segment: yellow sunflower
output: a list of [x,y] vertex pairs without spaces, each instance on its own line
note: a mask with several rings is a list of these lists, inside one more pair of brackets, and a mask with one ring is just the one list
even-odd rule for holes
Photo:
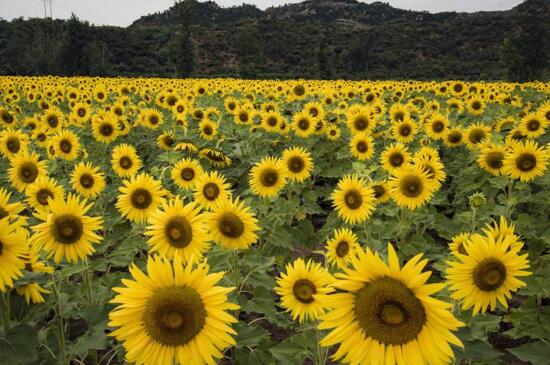
[[103,173],[101,173],[99,167],[95,167],[89,162],[80,162],[74,169],[71,176],[71,184],[74,190],[84,197],[89,198],[95,198],[102,192],[105,187],[105,179]]
[[427,171],[423,170],[418,166],[408,166],[408,167],[397,169],[388,183],[390,193],[394,201],[400,206],[413,210],[420,207],[430,200],[436,188],[434,180],[430,179]]
[[34,234],[33,241],[47,252],[47,258],[54,257],[54,262],[59,263],[64,258],[70,263],[75,263],[80,260],[84,260],[88,256],[96,251],[92,245],[99,243],[103,238],[94,232],[102,230],[102,217],[92,217],[85,215],[93,205],[88,205],[86,200],[80,200],[78,196],[69,193],[66,201],[62,200],[51,201],[49,206],[51,213],[39,212],[37,218],[45,222],[33,226]]
[[446,271],[446,275],[449,282],[449,289],[453,292],[450,297],[462,301],[462,310],[473,308],[473,314],[485,313],[488,308],[495,311],[498,300],[505,308],[509,307],[506,300],[511,298],[511,293],[526,285],[517,278],[530,275],[527,254],[518,255],[521,245],[512,245],[513,239],[509,236],[502,236],[496,239],[491,235],[485,236],[474,234],[464,246],[467,255],[455,254],[459,261],[448,261],[449,267]]
[[110,113],[106,113],[101,116],[96,116],[92,117],[92,122],[91,124],[93,137],[99,142],[106,144],[113,142],[118,136],[118,118]]
[[21,257],[27,247],[27,232],[18,224],[11,224],[9,216],[4,218],[0,219],[0,266],[1,270],[0,275],[0,292],[5,292],[9,288],[13,286],[13,280],[15,280],[23,275],[22,270],[24,267],[24,262]]
[[315,132],[315,128],[316,122],[306,111],[302,111],[294,114],[292,124],[292,128],[298,137],[307,138]]
[[13,157],[10,161],[11,166],[8,170],[9,179],[12,186],[20,192],[24,192],[27,187],[34,182],[37,178],[46,176],[47,172],[44,161],[39,161],[39,155],[33,152],[33,153],[22,152]]
[[193,196],[195,201],[201,205],[205,209],[210,210],[216,203],[218,199],[225,200],[231,195],[231,186],[226,180],[224,176],[216,171],[203,173],[198,179],[194,187],[194,192]]
[[256,232],[260,229],[257,224],[258,222],[250,210],[250,208],[237,198],[234,200],[230,197],[226,199],[219,199],[212,207],[212,212],[206,214],[209,232],[212,240],[221,246],[228,249],[245,249],[257,241],[258,237]]
[[121,194],[118,199],[116,205],[122,215],[133,222],[140,223],[146,222],[157,209],[163,201],[165,193],[160,182],[156,180],[147,173],[143,173],[122,182],[125,186],[118,188]]
[[490,140],[490,128],[489,126],[480,123],[471,125],[465,130],[466,138],[465,137],[466,146],[469,150],[473,150],[482,145],[485,141]]
[[397,141],[406,144],[412,142],[415,138],[417,131],[417,126],[415,122],[411,119],[406,119],[401,121],[395,122],[392,123],[391,128],[392,137]]
[[218,126],[217,123],[216,123],[211,120],[207,118],[204,118],[199,124],[199,132],[201,138],[205,140],[214,140],[216,136],[218,130]]
[[360,223],[365,221],[371,216],[375,209],[375,203],[374,190],[366,185],[364,181],[354,175],[346,175],[338,183],[336,190],[331,194],[331,198],[339,216],[345,221],[350,224]]
[[161,208],[151,215],[148,221],[148,225],[144,234],[150,237],[148,241],[151,253],[157,252],[166,257],[172,259],[177,256],[185,263],[195,260],[197,261],[201,260],[205,252],[209,249],[208,238],[206,231],[205,220],[205,216],[200,214],[200,208],[193,202],[188,204],[184,204],[180,197],[176,196],[172,201],[163,203]]
[[446,146],[451,147],[456,147],[462,144],[464,140],[464,134],[461,128],[451,128],[445,137],[444,142]]
[[253,193],[263,197],[271,197],[276,196],[285,185],[287,177],[284,162],[277,158],[267,156],[253,166],[249,174],[249,184]]
[[347,267],[356,253],[359,246],[358,239],[351,229],[347,228],[343,228],[335,230],[331,239],[327,241],[325,249],[325,256],[328,263],[340,269]]
[[171,172],[171,177],[178,187],[182,189],[193,189],[198,179],[203,173],[203,169],[198,161],[190,158],[182,158],[176,163]]
[[367,160],[371,158],[375,152],[374,143],[372,136],[366,133],[356,133],[352,138],[349,143],[349,147],[351,151],[353,156],[359,160]]
[[407,148],[403,144],[399,143],[395,143],[387,146],[382,153],[380,157],[380,162],[385,170],[390,173],[403,166],[407,166],[411,161],[411,156]]
[[505,157],[506,149],[504,145],[487,144],[480,148],[480,153],[477,160],[480,167],[495,176],[499,176],[502,172],[504,157]]
[[378,182],[373,182],[368,185],[373,189],[374,193],[374,196],[376,203],[384,203],[388,201],[391,197],[388,186],[386,181],[376,181]]
[[420,254],[412,258],[401,268],[393,246],[388,244],[388,265],[378,255],[368,250],[359,250],[357,256],[352,259],[352,267],[343,269],[344,273],[336,274],[337,279],[332,286],[341,291],[329,296],[331,310],[322,317],[318,328],[331,331],[321,341],[320,345],[326,347],[340,344],[332,358],[352,365],[382,363],[387,365],[404,364],[441,364],[450,363],[453,358],[453,351],[449,344],[463,347],[462,342],[452,333],[464,325],[451,314],[451,304],[431,296],[444,288],[444,284],[426,283],[432,273],[428,271],[422,272],[428,261]]
[[135,175],[142,166],[142,162],[133,146],[126,144],[120,144],[113,149],[112,156],[111,164],[113,169],[118,176],[123,177],[129,177]]
[[464,248],[465,244],[469,241],[471,234],[466,232],[467,233],[462,233],[458,235],[453,236],[451,241],[449,244],[449,249],[453,255],[461,254],[462,255],[467,255],[466,249]]
[[0,152],[5,158],[11,159],[20,152],[27,151],[28,137],[20,130],[10,128],[0,131]]
[[545,173],[550,156],[544,148],[538,146],[536,142],[529,140],[524,143],[518,142],[511,144],[504,158],[502,172],[516,179],[519,179],[524,182],[528,182]]
[[519,124],[519,128],[523,135],[527,137],[532,139],[537,138],[544,134],[547,126],[548,122],[542,115],[535,113],[529,113],[523,117]]
[[63,201],[64,199],[65,192],[62,186],[57,183],[57,181],[52,178],[46,177],[40,177],[33,183],[28,186],[25,192],[29,206],[33,207],[38,212],[42,212],[46,213],[50,212],[49,204],[53,201]]
[[239,321],[227,312],[240,307],[227,301],[227,294],[234,289],[215,285],[223,278],[224,272],[209,274],[206,262],[195,267],[191,264],[184,266],[178,258],[172,264],[167,259],[150,257],[147,262],[147,273],[142,272],[134,263],[129,269],[132,279],[123,280],[124,286],[112,289],[118,294],[110,302],[118,306],[109,313],[109,326],[117,329],[109,334],[122,343],[126,351],[126,362],[147,365],[170,364],[216,364],[215,359],[222,359],[225,348],[237,344],[231,335],[237,334],[229,325]]
[[24,204],[20,202],[8,203],[11,197],[11,193],[7,190],[0,187],[0,219],[8,217],[10,220],[10,222],[16,222],[20,224],[20,225],[24,225],[26,221],[25,217],[19,215],[25,208]]
[[70,161],[76,159],[81,148],[80,140],[77,135],[73,132],[67,129],[62,129],[57,133],[50,137],[50,148],[53,148],[55,151],[55,156]]
[[301,147],[292,147],[294,148],[289,148],[283,151],[282,155],[282,159],[283,163],[286,168],[286,174],[288,179],[292,181],[301,182],[309,178],[313,167],[312,157],[310,152]]
[[277,280],[277,286],[274,291],[281,297],[281,305],[286,311],[290,313],[293,320],[297,320],[301,323],[310,319],[314,320],[320,317],[324,313],[328,303],[328,294],[332,291],[329,286],[333,281],[332,276],[321,265],[310,260],[306,262],[300,258],[291,263],[287,264],[285,273],[281,273],[280,277]]

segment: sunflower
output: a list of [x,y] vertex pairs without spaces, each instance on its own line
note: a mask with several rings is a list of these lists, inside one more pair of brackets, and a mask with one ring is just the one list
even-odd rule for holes
[[[32,236],[28,243],[29,244],[23,255],[20,257],[23,259],[26,271],[33,273],[46,273],[51,274],[55,269],[40,261],[40,247],[34,242]],[[47,294],[51,292],[45,289],[35,282],[30,282],[30,283],[16,287],[16,291],[18,295],[25,297],[27,304],[34,303],[44,303],[45,300],[42,294]]]
[[521,245],[512,246],[513,240],[511,236],[502,236],[496,239],[491,235],[486,236],[474,234],[464,246],[467,255],[457,254],[458,261],[448,261],[449,267],[446,271],[446,275],[449,282],[449,289],[453,292],[450,297],[462,301],[462,310],[473,308],[473,314],[485,313],[488,308],[492,310],[496,309],[497,299],[506,309],[508,306],[506,298],[511,299],[511,294],[526,284],[517,278],[530,275],[527,254],[518,255]]
[[524,182],[528,182],[545,173],[550,156],[544,148],[538,146],[536,142],[528,140],[525,143],[517,142],[510,145],[509,149],[504,158],[502,172],[516,179],[519,179]]
[[495,176],[499,176],[502,172],[504,157],[505,157],[506,149],[504,145],[487,144],[480,149],[480,153],[477,160],[480,167]]
[[478,96],[473,96],[475,97],[470,98],[467,103],[467,109],[469,113],[475,116],[477,116],[481,115],[485,112],[486,106],[486,105],[482,98]]
[[167,258],[172,259],[177,256],[185,263],[195,260],[200,260],[205,252],[209,249],[208,238],[206,231],[204,215],[200,215],[200,208],[193,202],[185,205],[180,197],[176,196],[174,200],[163,203],[161,208],[151,215],[148,221],[148,225],[144,234],[150,237],[148,241],[151,253],[157,252]]
[[523,135],[529,138],[537,138],[544,134],[547,126],[548,122],[543,116],[536,113],[529,113],[523,117],[519,124],[519,128]]
[[169,132],[165,132],[167,133],[162,133],[157,139],[157,145],[164,151],[172,151],[174,148],[176,143],[176,139],[173,133]]
[[44,161],[39,161],[39,156],[34,152],[30,154],[25,151],[14,156],[10,161],[11,166],[8,170],[9,179],[12,186],[20,192],[24,192],[27,187],[34,182],[37,178],[46,176],[47,172]]
[[445,285],[436,283],[426,284],[432,272],[422,272],[428,261],[419,254],[400,267],[399,260],[392,246],[388,245],[388,264],[369,250],[358,250],[358,255],[352,259],[352,268],[344,268],[344,273],[336,275],[337,279],[332,286],[342,291],[328,296],[332,309],[320,319],[319,330],[332,329],[321,341],[320,345],[326,347],[339,344],[338,350],[334,353],[333,358],[353,365],[379,363],[383,362],[388,365],[413,363],[418,364],[443,364],[452,362],[453,352],[448,343],[463,347],[462,343],[452,332],[464,325],[451,314],[452,305],[430,296],[442,290]]
[[218,199],[225,200],[231,195],[230,185],[226,180],[224,176],[216,171],[203,173],[198,179],[194,187],[194,192],[193,196],[195,201],[201,206],[206,209],[211,209],[216,203]]
[[461,115],[464,111],[464,106],[463,102],[459,99],[455,98],[451,98],[446,101],[448,108],[449,112],[454,112],[459,115]]
[[462,144],[464,140],[464,134],[461,128],[453,128],[449,130],[449,131],[446,135],[444,141],[445,145],[446,145],[450,147],[454,147],[458,146]]
[[80,162],[74,169],[71,176],[71,185],[75,191],[84,197],[89,198],[95,198],[102,192],[105,187],[105,179],[103,173],[101,173],[99,167],[95,167],[89,162]]
[[5,157],[9,159],[13,158],[17,154],[21,152],[27,151],[28,137],[20,130],[10,128],[0,131],[0,153]]
[[12,223],[17,223],[20,225],[24,225],[26,221],[25,217],[18,215],[25,209],[25,205],[21,202],[9,203],[11,197],[11,193],[7,190],[0,187],[0,219],[8,217]]
[[143,173],[129,178],[129,180],[123,180],[124,186],[119,188],[121,194],[118,199],[116,205],[121,214],[132,222],[141,223],[146,222],[162,203],[164,200],[165,192],[160,182],[156,180],[147,173]]
[[429,137],[435,140],[440,140],[444,139],[448,131],[450,124],[449,120],[444,116],[438,113],[434,113],[428,118],[427,123],[424,127],[426,132]]
[[418,166],[407,166],[394,171],[393,176],[388,183],[390,193],[393,199],[399,206],[407,208],[411,210],[417,209],[429,201],[436,188],[434,180],[430,179],[427,171],[422,169]]
[[182,158],[176,163],[171,172],[171,177],[178,187],[182,189],[193,189],[196,183],[199,176],[203,174],[203,169],[198,161],[190,158]]
[[226,199],[219,199],[212,207],[212,212],[207,214],[208,229],[212,240],[221,246],[228,249],[245,249],[256,242],[258,238],[256,232],[260,229],[257,224],[258,222],[250,210],[250,208],[237,198],[234,200],[229,197]]
[[361,132],[363,133],[356,133],[352,138],[349,143],[349,147],[353,156],[359,160],[366,160],[370,159],[373,155],[375,150],[372,136],[369,134]]
[[242,105],[238,106],[236,112],[232,115],[234,115],[234,120],[235,124],[250,124],[252,119],[250,110],[246,107],[246,106]]
[[50,148],[53,148],[55,151],[55,156],[58,156],[65,160],[70,161],[76,159],[81,148],[80,140],[77,135],[73,132],[67,129],[62,129],[50,138]]
[[276,196],[285,185],[287,180],[286,168],[284,162],[277,158],[268,156],[263,158],[262,160],[254,165],[250,171],[249,176],[249,184],[253,193],[262,197],[271,197]]
[[99,142],[106,144],[113,142],[118,136],[118,118],[110,113],[104,113],[101,117],[97,116],[92,117],[92,122],[91,124],[93,137]]
[[372,183],[368,185],[373,189],[374,193],[374,197],[376,201],[376,203],[382,203],[386,202],[391,198],[388,187],[386,181],[379,181],[377,182],[372,182]]
[[50,133],[56,132],[60,130],[63,126],[64,122],[64,117],[63,113],[59,110],[55,108],[49,108],[44,115],[42,119],[43,124],[45,125]]
[[418,167],[420,169],[427,172],[428,177],[434,184],[435,189],[439,189],[445,180],[447,176],[444,170],[444,166],[441,162],[439,158],[429,158],[420,154],[413,159],[413,165]]
[[411,156],[407,148],[403,144],[399,143],[394,143],[394,144],[387,146],[380,156],[380,162],[385,170],[390,173],[399,168],[403,166],[407,166],[411,160]]
[[216,136],[218,128],[218,127],[217,123],[216,123],[211,120],[207,118],[205,118],[199,123],[199,127],[200,137],[205,140],[214,140]]
[[392,123],[391,129],[392,137],[397,141],[403,143],[409,143],[413,141],[416,135],[417,131],[417,126],[415,122],[411,119],[407,119]]
[[276,111],[268,111],[261,114],[261,124],[264,129],[269,132],[278,132],[279,130],[280,124],[283,119],[283,117]]
[[87,122],[90,118],[90,107],[89,105],[85,103],[80,102],[75,104],[72,108],[72,114],[74,117],[77,123],[77,125],[82,125]]
[[338,182],[337,189],[331,194],[331,198],[339,216],[345,221],[350,224],[360,223],[365,221],[373,214],[375,207],[375,203],[374,190],[366,185],[364,181],[354,175],[346,175]]
[[303,138],[307,138],[315,132],[315,127],[316,123],[312,117],[305,111],[300,111],[302,112],[295,113],[293,117],[292,124],[292,128],[297,136]]
[[292,181],[302,182],[310,177],[311,172],[313,168],[311,153],[303,148],[299,147],[294,147],[292,148],[288,148],[282,152],[282,157],[283,165],[285,166],[287,178]]
[[162,125],[164,121],[164,117],[163,114],[158,111],[154,109],[146,109],[140,114],[140,118],[141,124],[147,128],[151,129],[155,129]]
[[11,112],[4,108],[0,107],[0,122],[1,122],[3,126],[7,127],[8,126],[17,125],[17,120],[16,118]]
[[129,177],[135,175],[142,165],[141,159],[138,156],[134,147],[130,145],[126,144],[120,144],[113,149],[112,156],[111,164],[113,169],[118,176],[123,177]]
[[44,303],[45,300],[42,294],[46,294],[50,293],[50,291],[42,287],[36,282],[31,282],[31,283],[19,286],[15,288],[17,294],[24,297],[27,305],[31,303],[36,304]]
[[470,150],[474,150],[481,145],[486,141],[490,139],[490,127],[483,124],[477,123],[479,124],[474,124],[469,126],[465,131],[466,136],[465,140],[467,148]]
[[37,218],[45,222],[33,226],[34,233],[33,242],[39,243],[40,247],[44,249],[47,253],[47,258],[54,257],[54,262],[59,263],[64,258],[70,263],[75,263],[80,260],[84,260],[88,256],[96,251],[91,244],[98,244],[103,238],[94,232],[102,229],[102,217],[92,217],[85,215],[92,206],[87,204],[86,200],[81,201],[77,195],[69,193],[66,201],[64,200],[51,200],[49,205],[50,213],[42,211],[37,214]]
[[62,186],[57,183],[53,178],[45,177],[41,177],[36,179],[34,183],[30,184],[27,188],[25,192],[29,206],[33,207],[38,212],[42,212],[46,213],[50,212],[49,204],[53,201],[63,201],[65,192]]
[[23,275],[22,270],[24,267],[24,261],[20,258],[27,247],[27,232],[18,224],[12,224],[9,217],[0,219],[0,266],[2,269],[0,276],[0,292],[5,292],[7,288],[13,287],[13,281]]
[[328,263],[340,269],[347,267],[355,255],[359,245],[357,236],[349,228],[335,229],[332,239],[327,241],[325,251],[325,256]]
[[328,293],[332,291],[329,286],[333,281],[332,276],[321,265],[310,260],[305,263],[303,259],[299,258],[292,263],[287,264],[285,273],[281,273],[280,277],[277,280],[277,286],[274,291],[281,297],[281,305],[286,311],[290,313],[293,320],[298,319],[300,323],[312,319],[317,319],[324,313],[328,304],[327,300],[329,299]]
[[453,236],[450,243],[449,244],[449,249],[453,255],[457,256],[457,254],[466,255],[467,255],[467,253],[465,247],[464,247],[466,243],[470,240],[471,234],[469,233],[461,233],[461,234]]
[[375,115],[373,107],[357,106],[353,106],[347,111],[346,116],[346,123],[349,130],[354,134],[363,132],[367,133],[371,131],[375,127],[376,123]]
[[225,348],[237,344],[231,336],[237,333],[228,326],[239,321],[226,311],[239,309],[239,306],[228,302],[227,294],[234,289],[215,285],[223,278],[223,273],[208,274],[208,263],[201,263],[195,267],[191,264],[183,265],[177,258],[172,265],[168,259],[149,257],[147,261],[147,273],[143,273],[136,265],[132,264],[129,269],[132,279],[123,280],[124,287],[117,287],[113,289],[117,294],[111,302],[118,306],[109,313],[109,326],[116,328],[110,335],[122,342],[126,352],[126,362],[146,365],[169,364],[216,364],[215,359],[221,359]]
[[408,119],[410,119],[410,113],[406,105],[395,103],[389,108],[389,113],[391,121],[396,122],[402,121]]
[[220,168],[227,167],[231,166],[232,162],[231,158],[222,151],[216,149],[210,148],[202,148],[199,152],[199,156],[208,160],[210,164],[216,167]]
[[500,216],[499,222],[493,220],[493,222],[486,225],[482,230],[486,236],[492,236],[496,240],[498,240],[505,236],[510,237],[511,242],[510,243],[511,247],[523,246],[523,243],[520,239],[515,233],[515,227],[513,224],[509,224],[504,216]]

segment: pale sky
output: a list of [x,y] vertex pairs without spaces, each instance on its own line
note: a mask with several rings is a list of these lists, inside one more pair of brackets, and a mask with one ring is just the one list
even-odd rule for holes
[[[127,26],[143,15],[168,9],[174,2],[174,0],[51,0],[53,18],[68,18],[72,12],[82,19],[98,25],[110,25]],[[477,11],[506,10],[518,5],[523,0],[388,0],[384,1],[397,8],[416,10],[427,10],[431,12],[452,11],[464,11],[468,12]],[[44,17],[44,0],[0,0],[0,18],[10,20],[15,17]],[[302,2],[299,0],[264,0],[254,1],[232,0],[217,0],[216,3],[223,7],[239,5],[243,2],[256,5],[259,9],[290,3]],[[49,0],[45,0],[47,14],[50,14]],[[369,3],[374,1],[363,1]]]

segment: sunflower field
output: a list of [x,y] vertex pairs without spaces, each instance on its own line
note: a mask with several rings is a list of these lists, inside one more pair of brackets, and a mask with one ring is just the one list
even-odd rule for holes
[[0,365],[35,364],[143,364],[148,365],[343,364],[398,365],[443,364],[550,364],[550,88],[550,84],[389,81],[252,81],[232,79],[167,79],[4,77],[0,79]]

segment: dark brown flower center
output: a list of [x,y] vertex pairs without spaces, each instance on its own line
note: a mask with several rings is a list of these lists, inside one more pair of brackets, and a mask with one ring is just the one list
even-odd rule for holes
[[56,241],[62,244],[72,244],[77,242],[81,237],[83,233],[83,227],[82,222],[80,218],[69,214],[65,215],[62,215],[54,218],[53,223],[51,229],[51,233]]
[[230,212],[226,212],[219,218],[218,223],[218,228],[221,233],[225,236],[232,238],[237,238],[241,236],[244,232],[244,225],[241,219],[235,214]]
[[15,137],[9,137],[6,142],[6,146],[9,152],[13,153],[17,153],[20,149],[21,144],[20,143],[19,138]]
[[195,170],[189,167],[186,167],[182,169],[180,173],[180,177],[185,181],[189,181],[188,182],[193,180],[195,176]]
[[537,163],[537,160],[535,156],[529,153],[521,153],[516,159],[516,166],[520,171],[524,172],[528,172],[532,170],[536,167]]
[[206,184],[205,184],[203,188],[203,194],[206,199],[210,201],[213,201],[217,199],[221,191],[217,184],[211,182]]
[[59,143],[59,147],[62,152],[67,154],[71,152],[72,148],[72,145],[70,140],[66,139],[62,139]]
[[21,180],[25,183],[28,184],[33,183],[36,179],[39,173],[38,168],[33,162],[23,162],[25,163],[21,164],[18,170],[18,175]]
[[87,173],[85,173],[81,175],[79,179],[80,185],[85,188],[88,189],[92,188],[94,185],[94,178],[91,174]]
[[399,186],[401,193],[410,198],[414,198],[422,194],[423,190],[423,183],[421,178],[415,175],[407,175],[401,179]]
[[336,250],[335,250],[338,257],[344,257],[348,254],[350,250],[350,246],[348,242],[344,240],[337,243]]
[[502,168],[503,164],[504,155],[502,152],[494,151],[493,152],[489,152],[486,156],[485,160],[488,166],[489,166],[494,169],[498,169]]
[[48,199],[51,198],[53,199],[54,198],[54,194],[49,189],[45,188],[41,189],[36,193],[36,198],[39,204],[46,206],[48,205]]
[[171,246],[178,248],[183,248],[188,246],[192,240],[193,236],[193,230],[191,224],[183,217],[177,216],[168,221],[165,227],[165,234]]
[[313,296],[317,293],[314,283],[307,279],[300,279],[295,282],[293,289],[293,293],[295,298],[300,302],[306,304],[310,304],[315,300]]
[[133,164],[133,162],[131,158],[127,156],[124,156],[119,159],[119,164],[123,169],[127,170],[131,168]]
[[131,203],[134,208],[144,210],[142,209],[146,209],[152,204],[153,198],[152,194],[148,190],[141,188],[137,188],[136,190],[132,192],[131,197]]
[[277,184],[277,183],[279,179],[279,175],[277,171],[273,169],[269,168],[261,172],[260,177],[260,181],[263,186],[267,187],[271,187]]
[[363,199],[360,192],[356,190],[352,189],[352,190],[347,191],[344,196],[344,201],[346,205],[348,208],[353,210],[357,209],[362,206],[363,200]]
[[300,156],[292,156],[287,162],[288,169],[294,173],[299,173],[303,171],[305,167],[305,163],[304,159]]
[[490,258],[483,261],[477,265],[474,271],[473,276],[473,280],[475,284],[480,290],[488,292],[493,291],[497,289],[504,283],[507,274],[507,270],[504,264],[499,260]]

